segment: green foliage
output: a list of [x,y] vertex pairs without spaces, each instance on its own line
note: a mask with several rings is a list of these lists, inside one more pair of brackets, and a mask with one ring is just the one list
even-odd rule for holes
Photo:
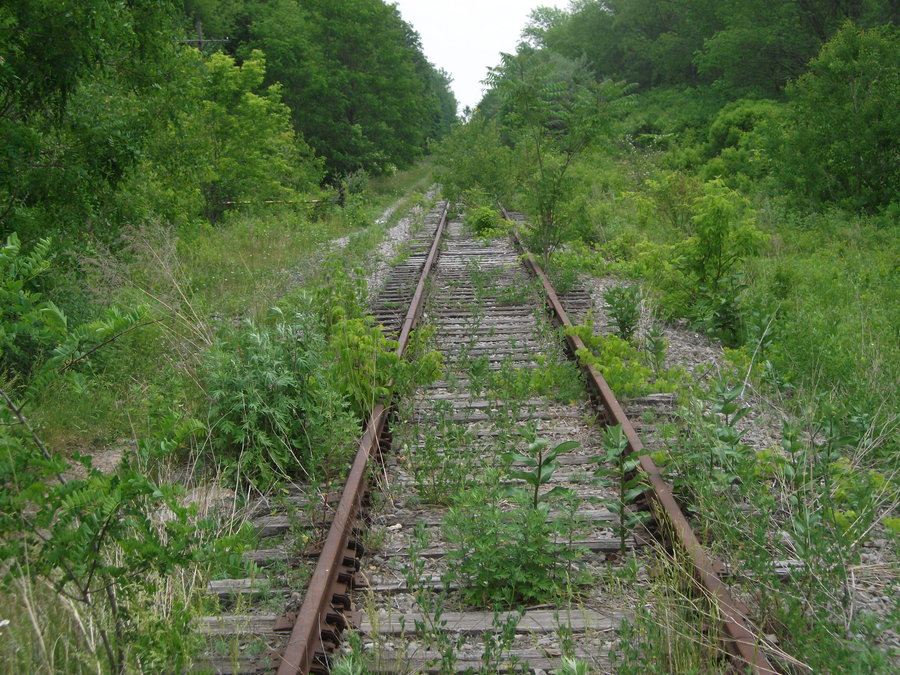
[[708,0],[675,0],[661,4],[650,0],[581,0],[565,11],[550,12],[543,10],[535,13],[525,35],[535,44],[570,58],[585,57],[593,72],[637,83],[643,88],[673,85],[690,86],[709,83],[734,98],[751,92],[772,97],[805,63],[849,19],[867,27],[896,21],[895,7],[883,0],[853,3],[829,2],[773,3],[768,0],[752,0],[726,5]]
[[21,379],[20,388],[33,398],[64,373],[77,388],[82,379],[81,370],[99,367],[96,352],[132,330],[146,324],[147,308],[141,305],[126,311],[114,306],[107,309],[103,317],[71,328],[66,315],[51,301],[42,299],[42,293],[36,290],[40,282],[39,277],[49,269],[51,240],[45,238],[40,240],[29,253],[23,253],[17,235],[13,232],[0,252],[0,298],[3,308],[0,312],[0,376]]
[[570,62],[558,57],[548,57],[532,50],[523,49],[516,55],[503,54],[501,66],[491,70],[487,81],[495,90],[500,102],[504,125],[516,135],[518,158],[525,171],[522,198],[527,211],[535,216],[535,220],[525,233],[530,248],[542,256],[546,268],[553,250],[572,236],[566,229],[566,219],[561,217],[575,194],[575,187],[570,172],[573,162],[586,148],[608,132],[610,125],[610,109],[612,102],[621,97],[624,90],[622,86],[608,81],[601,84],[593,82],[582,63]]
[[458,503],[449,510],[443,525],[444,536],[454,546],[447,556],[450,569],[446,579],[459,583],[461,597],[467,605],[482,607],[506,607],[544,603],[572,591],[571,565],[580,554],[564,543],[555,543],[554,538],[565,525],[548,520],[549,504],[542,503],[535,507],[530,496],[518,503],[511,511],[503,509],[497,502],[497,496],[484,487],[475,487],[461,494]]
[[865,30],[848,23],[823,46],[818,56],[809,63],[809,70],[788,87],[791,123],[785,131],[781,170],[787,185],[819,200],[837,202],[856,209],[875,210],[897,201],[897,185],[900,181],[900,164],[897,159],[900,134],[900,117],[895,104],[900,92],[900,35],[895,25]]
[[369,675],[369,670],[366,664],[366,657],[358,634],[352,632],[348,637],[349,651],[341,654],[331,663],[331,672],[335,675]]
[[359,318],[365,315],[367,286],[361,269],[346,270],[337,259],[332,259],[326,264],[329,271],[326,282],[313,290],[312,308],[323,315],[326,334],[331,335],[335,326],[343,320]]
[[637,327],[641,311],[641,294],[640,287],[636,285],[623,285],[613,287],[604,293],[603,298],[607,305],[607,311],[614,321],[618,336],[625,341],[631,340]]
[[[624,620],[617,631],[618,640],[610,655],[616,673],[623,675],[645,675],[649,673],[682,673],[694,675],[718,675],[726,658],[717,619],[718,609],[707,598],[697,598],[690,562],[680,555],[673,559],[667,556],[659,559],[659,565],[655,566],[649,587],[641,585],[638,591],[637,608],[633,618]],[[633,582],[637,564],[623,569],[624,581]]]
[[475,458],[473,450],[474,443],[472,435],[463,425],[453,421],[453,407],[451,401],[437,400],[429,411],[428,424],[423,426],[421,446],[416,448],[407,447],[404,457],[415,479],[416,489],[421,500],[428,504],[446,504],[457,493],[472,483],[474,472]]
[[504,143],[499,122],[482,114],[477,114],[467,124],[457,127],[438,147],[440,166],[436,172],[436,180],[441,183],[444,195],[450,200],[458,201],[466,194],[472,192],[485,195],[489,201],[507,202],[513,191],[514,159],[511,149]]
[[144,102],[154,99],[154,83],[162,82],[170,54],[176,49],[174,13],[170,2],[136,3],[119,0],[61,0],[57,2],[11,0],[0,9],[0,138],[0,237],[17,230],[27,242],[50,233],[105,229],[96,219],[103,219],[111,198],[129,171],[133,169],[153,126],[142,112]]
[[235,202],[296,199],[300,190],[311,191],[321,179],[321,169],[308,147],[296,135],[291,125],[290,110],[282,101],[282,88],[277,85],[264,86],[266,75],[266,58],[260,50],[248,54],[239,66],[232,57],[219,53],[204,58],[197,52],[184,52],[181,66],[203,74],[186,82],[195,98],[183,104],[160,135],[145,164],[152,183],[140,189],[149,191],[148,199],[164,212],[176,218],[185,216],[182,209],[190,209],[192,216],[202,215],[215,224]]
[[760,179],[772,171],[774,163],[770,153],[765,150],[771,136],[784,117],[785,109],[783,105],[771,100],[742,99],[723,106],[710,125],[706,152],[711,158],[702,169],[702,174],[709,179],[720,178],[730,185],[746,187],[751,179]]
[[628,441],[620,425],[604,428],[602,434],[606,455],[595,460],[607,464],[597,468],[594,475],[601,478],[604,485],[614,485],[618,493],[616,499],[605,501],[608,509],[617,516],[618,520],[616,527],[619,533],[620,543],[620,553],[623,557],[626,553],[626,534],[650,514],[643,511],[630,510],[628,506],[647,490],[643,477],[638,470],[640,459],[636,454],[628,452]]
[[453,672],[458,652],[466,639],[460,634],[454,638],[449,631],[443,630],[447,622],[442,618],[448,596],[447,589],[435,594],[426,584],[421,583],[425,572],[425,561],[421,553],[429,545],[429,533],[422,522],[416,524],[408,557],[409,562],[405,571],[407,586],[411,589],[415,589],[413,593],[422,617],[416,619],[413,627],[416,633],[427,647],[439,654],[439,660],[435,660],[435,665],[439,665],[440,672]]
[[392,5],[375,0],[350,0],[341,3],[314,0],[237,4],[224,0],[193,8],[193,15],[214,27],[219,37],[233,38],[227,47],[241,57],[258,48],[265,53],[271,64],[269,82],[283,84],[285,103],[290,107],[294,124],[315,150],[317,156],[324,156],[329,174],[334,180],[361,167],[378,175],[407,165],[422,154],[428,141],[439,139],[456,121],[456,106],[447,75],[424,59],[419,37]]
[[686,312],[696,324],[732,344],[738,338],[741,317],[738,301],[742,287],[740,275],[735,271],[744,259],[758,252],[767,240],[766,236],[755,227],[753,214],[748,201],[718,179],[704,184],[704,194],[695,201],[692,208],[691,229],[692,235],[678,247],[681,255],[676,264],[690,278],[690,282],[696,285],[692,294],[693,302]]
[[400,362],[396,342],[385,338],[380,328],[364,312],[365,280],[337,266],[328,282],[275,310],[273,326],[247,320],[240,329],[229,331],[208,350],[202,376],[210,399],[211,448],[229,458],[229,471],[262,487],[285,478],[302,476],[316,482],[338,470],[355,437],[358,426],[376,403],[387,398],[390,386],[398,392],[432,380],[441,372],[440,354],[411,345],[415,360]]
[[735,267],[745,258],[758,252],[767,239],[754,225],[754,214],[748,201],[738,193],[726,186],[719,180],[706,182],[702,195],[692,204],[691,235],[682,246],[683,259],[680,263],[684,270],[692,275],[700,286],[716,292]]
[[560,675],[588,675],[589,671],[587,662],[579,659],[566,656],[562,656],[561,659],[560,667],[556,672]]
[[510,488],[507,494],[514,497],[519,497],[519,500],[530,499],[532,508],[537,509],[542,505],[556,498],[572,494],[570,489],[558,486],[542,494],[539,489],[551,480],[558,466],[557,458],[561,454],[573,449],[580,444],[576,441],[562,442],[549,451],[545,452],[548,443],[546,439],[537,439],[527,446],[526,454],[510,453],[504,459],[511,465],[515,462],[522,464],[526,469],[510,469],[509,474],[510,478],[524,481],[531,488]]
[[690,232],[691,214],[691,205],[702,192],[702,185],[690,176],[681,172],[674,171],[664,173],[657,178],[648,179],[645,184],[655,207],[660,215],[664,217],[676,231],[686,233]]
[[659,378],[663,370],[668,342],[662,329],[659,322],[653,321],[646,333],[643,337],[644,347],[648,362],[655,378]]
[[395,352],[399,343],[385,338],[380,328],[369,319],[343,319],[332,327],[328,345],[332,361],[333,382],[337,385],[337,391],[346,397],[350,404],[351,411],[360,419],[364,419],[375,403],[387,398],[389,385],[400,359]]
[[580,337],[588,348],[578,350],[576,355],[583,364],[593,366],[598,369],[617,396],[621,398],[639,397],[654,392],[674,392],[685,377],[682,369],[675,368],[655,374],[642,363],[642,358],[638,350],[626,341],[614,335],[593,335],[593,324],[589,322],[583,325],[573,327],[566,332]]
[[334,389],[329,381],[330,354],[324,326],[315,316],[298,316],[288,321],[280,313],[276,324],[270,328],[247,321],[244,327],[221,340],[209,351],[202,374],[210,397],[211,448],[234,462],[229,468],[239,478],[263,485],[294,476],[321,479],[338,466],[352,439],[356,423],[343,393]]
[[497,209],[487,206],[480,206],[468,210],[466,214],[464,222],[477,234],[481,236],[497,231],[501,231],[501,225],[503,221]]
[[35,279],[49,268],[51,259],[50,254],[51,240],[46,238],[39,240],[28,253],[23,253],[17,233],[11,233],[0,251],[0,374],[27,377],[38,359],[67,332],[67,318],[53,302],[42,299],[42,295],[37,289]]
[[[17,230],[26,242],[50,233],[76,239],[86,233],[114,242],[121,227],[155,217],[182,224],[204,217],[216,221],[235,203],[296,202],[317,188],[326,166],[332,182],[360,167],[386,174],[422,156],[428,143],[445,135],[456,122],[456,104],[447,74],[424,59],[419,39],[395,8],[378,0],[355,0],[338,4],[316,0],[237,3],[225,0],[186,3],[109,0],[10,1],[0,11],[0,237]],[[182,40],[199,22],[210,39],[230,38],[218,54],[185,46]]]
[[[98,623],[102,642],[94,646],[96,660],[104,660],[109,672],[122,673],[129,667],[139,668],[159,652],[150,646],[158,641],[169,642],[169,663],[186,668],[191,652],[171,650],[180,640],[177,636],[191,616],[189,607],[177,607],[166,625],[143,626],[139,620],[139,610],[147,611],[156,587],[182,567],[212,563],[229,565],[232,571],[240,561],[241,537],[214,538],[211,523],[196,523],[195,513],[182,503],[178,487],[151,483],[142,467],[127,463],[109,475],[92,468],[91,458],[77,453],[70,460],[46,446],[7,392],[0,390],[3,404],[0,419],[0,556],[18,563],[5,567],[0,583],[6,591],[24,577],[41,579]],[[170,638],[161,635],[171,630]]]
[[716,480],[714,473],[717,466],[722,473],[718,477],[719,482],[726,483],[734,478],[736,463],[742,459],[743,449],[739,444],[745,432],[738,429],[737,423],[750,412],[750,408],[743,405],[741,399],[745,388],[741,385],[731,386],[723,379],[713,382],[713,388],[708,398],[709,408],[706,418],[714,440],[708,451],[708,476],[710,481]]
[[[710,535],[727,548],[734,564],[738,565],[760,619],[781,627],[779,634],[784,649],[816,670],[827,672],[891,672],[886,655],[873,645],[882,622],[873,615],[859,615],[849,594],[848,582],[879,517],[892,512],[898,489],[880,472],[867,470],[849,458],[866,456],[871,430],[853,419],[843,418],[824,396],[817,401],[803,424],[784,422],[780,447],[753,454],[739,444],[738,420],[748,411],[739,402],[738,389],[721,382],[708,394],[709,410],[698,409],[684,416],[690,423],[679,435],[679,442],[670,448],[672,464],[677,470],[676,489],[708,516]],[[772,558],[797,561],[789,576],[778,576],[771,564]]]

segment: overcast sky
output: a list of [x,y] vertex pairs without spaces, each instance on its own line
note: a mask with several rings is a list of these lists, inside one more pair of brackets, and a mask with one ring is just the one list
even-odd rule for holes
[[569,7],[569,0],[397,0],[396,4],[402,16],[421,36],[425,55],[434,65],[447,71],[453,78],[452,86],[460,105],[460,110],[466,106],[474,107],[481,99],[483,87],[481,81],[485,79],[488,68],[498,65],[501,52],[514,52],[522,31],[533,8],[541,6]]

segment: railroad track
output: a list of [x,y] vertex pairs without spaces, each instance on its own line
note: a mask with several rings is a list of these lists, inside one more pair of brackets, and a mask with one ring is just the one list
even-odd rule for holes
[[[348,501],[350,491],[326,492],[311,497],[304,489],[290,487],[276,499],[262,498],[247,507],[247,518],[257,534],[260,547],[245,554],[245,559],[260,570],[258,576],[209,582],[208,593],[218,600],[221,611],[201,618],[199,632],[206,640],[206,656],[197,664],[196,671],[207,673],[271,673],[276,671],[290,648],[299,610],[305,597],[294,589],[307,587],[306,598],[331,590],[324,595],[331,603],[336,584],[343,583],[347,586],[354,568],[352,563],[333,575],[316,575],[326,556],[337,555],[328,546],[338,539],[344,547],[348,545],[356,511],[363,493],[361,478],[369,455],[382,443],[389,447],[389,441],[383,437],[384,408],[380,405],[369,422],[349,480],[356,478],[359,489],[357,501]],[[437,210],[426,217],[422,228],[405,243],[406,259],[394,268],[384,285],[378,320],[393,337],[401,339],[401,353],[405,349],[416,316],[409,309],[412,302],[421,305],[425,287],[419,288],[423,267],[437,255],[436,236],[443,222],[444,210]],[[336,539],[327,535],[340,522],[346,523],[346,530]],[[345,551],[349,560],[360,551],[351,548]],[[339,621],[337,613],[322,613],[333,621]],[[349,610],[349,599],[341,607]]]
[[[618,624],[629,615],[629,606],[613,605],[595,581],[629,557],[648,555],[649,531],[633,526],[621,538],[614,485],[600,485],[593,475],[604,453],[599,425],[621,425],[629,451],[637,454],[649,486],[644,507],[656,517],[656,533],[688,552],[700,587],[718,604],[725,646],[741,672],[774,673],[738,605],[721,582],[716,564],[705,555],[621,407],[596,371],[586,370],[588,397],[565,353],[583,347],[575,336],[564,346],[555,327],[589,311],[590,298],[581,290],[558,297],[537,265],[508,241],[473,239],[443,205],[429,215],[405,262],[394,269],[375,304],[375,316],[406,350],[415,323],[427,324],[445,364],[442,378],[388,409],[378,404],[372,414],[342,495],[322,498],[332,523],[298,612],[242,619],[267,637],[265,653],[238,658],[239,668],[221,666],[218,672],[325,673],[346,632],[353,627],[376,672],[546,672],[558,668],[563,654],[587,661],[595,672],[611,672],[608,654]],[[522,557],[521,543],[504,539],[508,524],[524,523],[539,499],[541,512],[533,531],[552,552],[544,581],[532,563],[542,565],[540,552]],[[541,462],[547,451],[570,441],[552,467],[547,467],[534,502],[513,496],[536,459]],[[643,409],[667,405],[667,397],[650,397],[630,404]],[[208,627],[225,632],[230,624],[222,616],[208,619]],[[258,583],[238,579],[231,591],[250,592]],[[477,522],[496,529],[500,544],[491,549],[490,536]],[[533,589],[548,580],[554,588],[545,597]],[[555,487],[564,493],[559,499],[539,498]],[[515,570],[526,571],[524,583],[514,582]],[[494,612],[492,607],[505,599],[508,609]],[[522,597],[528,601],[524,609],[512,609]]]

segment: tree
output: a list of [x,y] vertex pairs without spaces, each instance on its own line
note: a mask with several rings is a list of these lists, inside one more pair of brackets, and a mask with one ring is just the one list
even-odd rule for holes
[[110,196],[138,160],[150,126],[142,114],[140,101],[160,82],[176,47],[173,40],[174,14],[171,2],[136,0],[10,0],[0,5],[0,237],[17,230],[27,239],[63,230],[81,231],[97,220]]
[[468,193],[488,201],[503,202],[512,195],[513,154],[508,145],[503,142],[499,122],[477,111],[470,121],[459,127],[442,142],[437,153],[441,164],[436,177],[443,187],[444,194],[451,200],[458,200]]
[[160,137],[149,157],[146,176],[151,176],[153,188],[179,206],[173,211],[197,215],[199,210],[213,223],[219,219],[230,202],[244,200],[293,199],[298,191],[314,189],[321,177],[321,168],[304,142],[296,136],[290,121],[290,110],[281,101],[282,88],[278,85],[264,86],[266,61],[262,52],[253,50],[239,66],[233,57],[218,52],[204,58],[195,50],[187,50],[183,58],[201,74],[184,83],[191,86],[191,95]]
[[567,238],[567,231],[559,221],[560,211],[572,195],[574,186],[570,170],[577,156],[610,129],[609,105],[623,94],[623,87],[609,81],[597,84],[582,63],[545,55],[523,46],[516,55],[503,54],[501,66],[490,71],[488,83],[497,90],[501,104],[501,114],[505,125],[512,134],[527,172],[523,192],[526,206],[536,219],[529,231],[529,244],[542,256],[545,267],[549,262],[550,254]]
[[275,0],[237,5],[231,0],[193,0],[191,15],[229,32],[227,49],[239,59],[247,57],[255,48],[264,51],[268,62],[266,84],[281,83],[283,100],[289,106],[294,126],[325,161],[330,180],[337,180],[343,175],[361,168],[377,173],[408,164],[423,153],[429,140],[444,134],[455,119],[455,100],[449,90],[449,82],[423,56],[419,38],[394,7],[379,0],[348,0],[338,3],[327,0]]
[[818,57],[809,63],[809,71],[788,86],[790,118],[784,138],[783,155],[784,178],[789,185],[814,198],[842,203],[852,207],[873,210],[897,201],[900,182],[900,115],[895,104],[900,97],[900,32],[893,26],[864,30],[848,23],[822,48]]

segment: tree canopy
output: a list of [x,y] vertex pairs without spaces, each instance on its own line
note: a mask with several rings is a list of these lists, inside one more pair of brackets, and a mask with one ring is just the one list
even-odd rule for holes
[[201,217],[215,221],[229,203],[242,199],[289,199],[358,170],[382,174],[411,164],[456,123],[456,103],[448,76],[425,59],[418,35],[393,6],[379,0],[351,0],[339,3],[319,0],[72,0],[10,0],[0,11],[0,237],[16,231],[27,241],[48,232],[113,236],[123,224],[153,216],[177,223]]

